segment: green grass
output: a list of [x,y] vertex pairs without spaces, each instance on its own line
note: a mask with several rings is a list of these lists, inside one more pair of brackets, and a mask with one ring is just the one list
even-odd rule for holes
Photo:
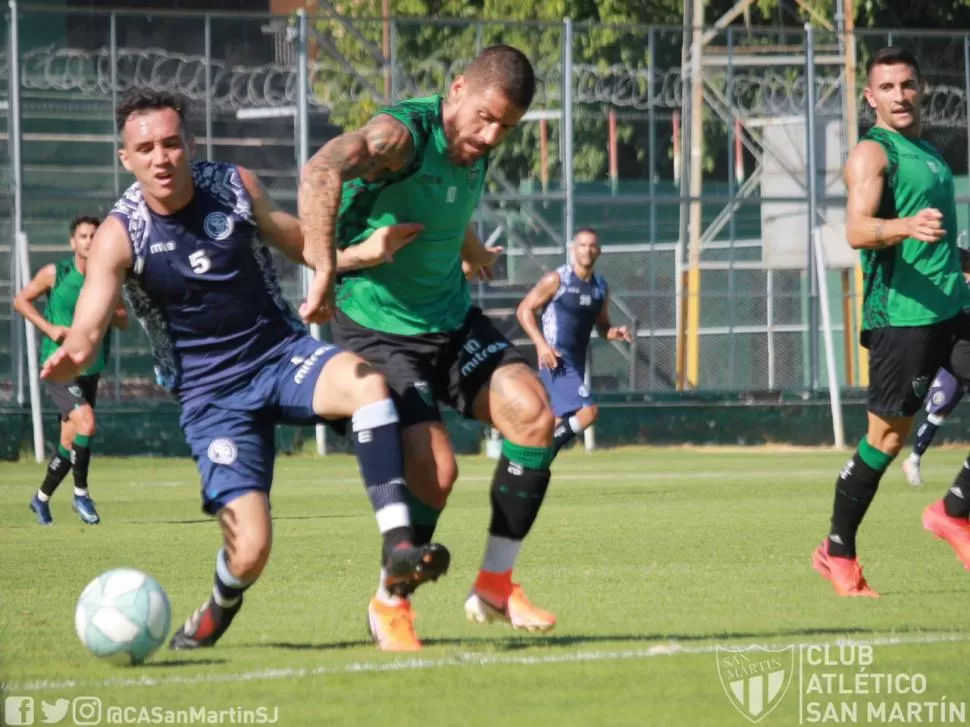
[[[964,641],[970,580],[947,547],[920,529],[921,508],[944,492],[965,453],[961,450],[932,450],[924,464],[925,489],[908,488],[896,464],[888,474],[861,533],[860,548],[867,576],[883,599],[839,599],[809,566],[810,552],[826,532],[834,480],[847,454],[817,451],[627,449],[594,454],[567,453],[558,460],[544,510],[520,557],[518,575],[532,601],[556,611],[560,625],[546,636],[466,623],[461,606],[480,562],[489,515],[488,486],[493,462],[469,457],[437,535],[453,552],[450,575],[416,596],[417,628],[427,647],[417,656],[380,654],[365,632],[365,607],[377,580],[379,537],[351,457],[280,459],[272,501],[275,520],[273,557],[232,628],[217,648],[201,653],[159,651],[145,667],[120,669],[89,656],[74,635],[73,612],[77,597],[89,579],[115,566],[137,567],[153,574],[168,591],[177,625],[208,596],[219,538],[218,527],[200,511],[197,474],[191,461],[99,458],[92,465],[92,489],[104,522],[98,527],[84,527],[70,511],[70,479],[53,499],[54,528],[38,528],[26,505],[43,472],[39,464],[0,464],[0,675],[5,693],[46,699],[96,696],[107,705],[164,708],[278,708],[279,724],[564,725],[749,725],[731,705],[719,680],[714,646],[813,644],[848,639],[874,642],[875,660],[866,673],[925,673],[927,692],[888,699],[959,702],[966,693],[970,641]],[[798,672],[789,692],[761,725],[799,724]],[[854,676],[859,668],[807,667],[804,674],[835,670]],[[855,697],[849,702],[882,701],[882,696]]]

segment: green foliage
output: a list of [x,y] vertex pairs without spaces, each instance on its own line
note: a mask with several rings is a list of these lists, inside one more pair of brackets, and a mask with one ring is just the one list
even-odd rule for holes
[[[380,21],[381,0],[333,0],[336,16],[322,11],[313,19],[318,65],[312,83],[319,100],[329,105],[333,124],[352,129],[364,124],[388,99],[414,95],[420,91],[445,93],[451,80],[482,47],[499,41],[522,48],[534,62],[541,82],[533,109],[561,108],[562,20],[565,15],[574,19],[573,59],[577,69],[573,93],[586,92],[586,102],[574,104],[574,168],[577,181],[605,181],[607,174],[607,115],[609,110],[646,112],[647,74],[651,61],[647,24],[677,26],[683,22],[683,0],[391,0],[392,23]],[[857,26],[970,28],[970,0],[946,0],[928,5],[895,3],[891,0],[856,2]],[[801,42],[801,23],[810,16],[791,0],[758,0],[732,24],[737,42],[750,45],[779,42],[777,33],[762,35],[751,31],[785,22],[789,36],[781,42],[794,45]],[[494,162],[513,181],[537,180],[540,176],[539,123],[527,122],[497,151]],[[648,128],[645,119],[624,119],[617,127],[621,176],[646,177]],[[656,32],[653,59],[658,74],[679,68],[684,35],[670,29]],[[705,139],[710,150],[704,166],[711,172],[726,140],[724,124],[709,112],[705,114]],[[548,122],[549,178],[556,181],[561,172],[559,121]],[[656,128],[658,156],[670,157],[669,108]],[[735,4],[734,0],[706,0],[704,20],[708,26]],[[393,78],[382,65],[382,48],[387,31],[395,63]],[[809,0],[821,17],[833,19],[836,0]],[[724,45],[724,34],[713,43]],[[627,70],[611,74],[610,68]],[[859,54],[868,52],[862,43]]]

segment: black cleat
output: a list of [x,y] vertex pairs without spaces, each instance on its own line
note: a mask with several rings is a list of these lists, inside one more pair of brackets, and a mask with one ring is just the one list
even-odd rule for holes
[[450,564],[450,554],[447,548],[440,544],[433,543],[421,546],[402,545],[392,550],[385,565],[385,587],[390,594],[406,598],[420,585],[429,581],[435,581],[447,572]]
[[242,595],[239,601],[231,607],[221,607],[210,597],[208,601],[199,608],[172,637],[168,648],[174,650],[194,649],[213,646],[229,627],[233,619],[240,609],[242,604]]

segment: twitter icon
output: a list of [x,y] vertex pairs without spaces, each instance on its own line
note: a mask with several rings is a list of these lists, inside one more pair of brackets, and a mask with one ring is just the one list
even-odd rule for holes
[[50,704],[41,699],[41,709],[44,716],[43,723],[48,724],[60,723],[66,717],[70,701],[65,698],[61,698]]

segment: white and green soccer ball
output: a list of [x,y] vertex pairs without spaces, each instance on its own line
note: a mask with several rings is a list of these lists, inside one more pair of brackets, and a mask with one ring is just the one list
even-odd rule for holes
[[163,644],[171,625],[171,610],[167,595],[158,582],[147,574],[135,569],[117,569],[103,573],[89,583],[80,596],[75,613],[75,625],[78,637],[87,649],[96,656],[119,665],[135,665],[143,663]]

